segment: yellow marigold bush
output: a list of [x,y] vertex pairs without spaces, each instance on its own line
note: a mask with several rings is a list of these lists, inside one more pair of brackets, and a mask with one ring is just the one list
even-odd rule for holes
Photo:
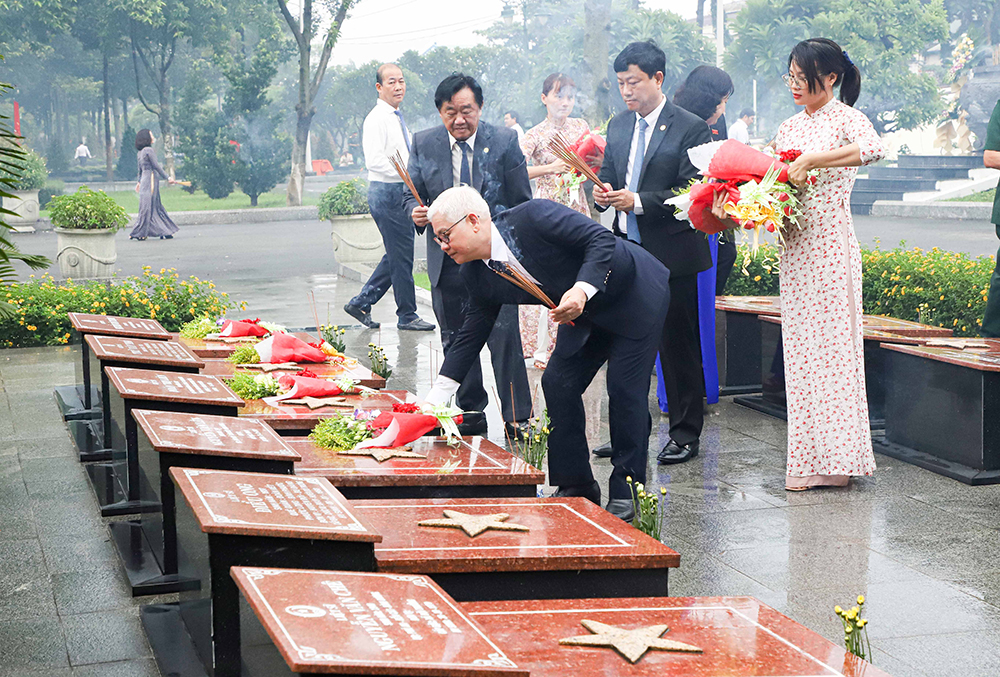
[[68,311],[156,319],[169,331],[177,331],[184,322],[204,316],[218,317],[236,305],[227,294],[216,289],[214,283],[193,277],[183,281],[174,269],[162,269],[156,274],[147,265],[141,275],[107,281],[58,281],[47,274],[23,283],[13,283],[0,287],[0,300],[9,304],[13,312],[7,316],[0,314],[0,347],[10,348],[65,344],[76,338],[67,316]]

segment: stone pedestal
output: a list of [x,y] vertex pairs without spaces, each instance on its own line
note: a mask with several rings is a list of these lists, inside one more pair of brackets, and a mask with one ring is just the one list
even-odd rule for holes
[[[346,571],[373,571],[374,563],[373,545],[382,538],[352,511],[350,504],[327,482],[322,479],[174,467],[169,473],[182,498],[177,501],[177,551],[179,575],[198,582],[197,589],[181,592],[179,604],[143,607],[143,620],[162,674],[190,675],[199,673],[181,669],[188,665],[215,677],[238,677],[241,673],[241,642],[239,593],[230,572],[232,567],[328,569],[324,575],[344,576]],[[368,635],[364,625],[350,628],[363,634],[340,647],[341,652]],[[277,603],[279,611],[308,602],[290,601]],[[306,618],[315,612],[302,610]]]
[[464,437],[459,445],[451,446],[443,438],[425,437],[411,443],[411,451],[427,458],[392,457],[381,461],[372,456],[349,455],[318,447],[309,438],[289,438],[289,444],[302,458],[295,468],[296,475],[325,477],[350,499],[389,499],[510,496],[535,497],[538,484],[545,484],[544,472],[533,467],[483,437]]
[[[384,539],[374,547],[378,571],[384,573],[428,574],[457,601],[557,598],[660,596],[668,595],[668,572],[680,565],[680,555],[582,497],[559,498],[445,499],[402,500],[355,500],[352,504],[356,513],[367,520]],[[444,510],[479,517],[506,513],[510,517],[474,537],[460,528],[423,526],[419,523],[444,517]],[[504,530],[502,525],[526,527],[528,531]]]
[[217,378],[194,374],[113,367],[104,370],[109,383],[108,397],[112,420],[118,422],[124,433],[124,453],[116,451],[111,462],[89,464],[87,468],[103,516],[123,515],[160,511],[159,503],[141,499],[153,492],[139,465],[137,424],[132,414],[133,409],[142,409],[228,416],[235,416],[243,402]]
[[344,404],[335,406],[324,406],[314,409],[304,405],[279,403],[270,398],[246,401],[245,406],[240,412],[240,416],[266,422],[283,436],[307,436],[322,419],[353,412],[355,408],[384,411],[391,411],[394,403],[416,402],[416,397],[408,392],[399,390],[382,390],[375,394],[365,396],[359,395],[343,396]]
[[135,410],[133,415],[138,425],[138,448],[140,472],[149,481],[140,485],[140,501],[162,505],[162,512],[142,513],[137,520],[110,523],[109,527],[123,563],[134,596],[178,592],[190,583],[177,575],[175,491],[168,470],[173,467],[203,468],[291,475],[294,462],[300,459],[269,426],[261,422],[230,417],[157,411]]
[[760,317],[780,316],[780,297],[756,296],[718,296],[716,300],[716,345],[721,395],[736,395],[760,392],[761,384],[761,356]]
[[[65,420],[100,418],[100,398],[97,383],[100,379],[99,372],[91,364],[88,345],[82,344],[82,362],[78,364],[76,375],[76,384],[72,386],[60,386],[55,389],[56,401]],[[156,320],[130,318],[70,312],[68,317],[75,331],[82,336],[92,334],[163,340],[168,340],[171,336]]]

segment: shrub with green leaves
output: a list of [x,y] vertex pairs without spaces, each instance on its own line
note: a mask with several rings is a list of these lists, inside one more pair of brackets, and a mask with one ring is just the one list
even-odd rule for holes
[[204,316],[218,317],[237,305],[224,293],[216,290],[214,283],[193,277],[183,281],[173,269],[162,269],[156,274],[147,265],[142,275],[107,281],[57,281],[46,273],[39,279],[0,286],[0,301],[5,301],[13,307],[13,312],[9,317],[0,316],[0,348],[11,348],[66,344],[78,339],[67,317],[67,312],[77,312],[157,319],[168,331],[177,331],[183,323]]
[[48,204],[52,198],[63,194],[65,187],[64,181],[59,180],[51,180],[46,182],[44,186],[39,191],[38,201],[40,209],[46,209]]
[[347,181],[343,181],[325,191],[321,197],[318,208],[318,215],[321,220],[329,220],[334,216],[365,214],[369,213],[369,206],[367,198],[367,182],[359,178]]
[[[995,256],[972,257],[965,253],[945,251],[935,247],[928,251],[918,248],[906,248],[903,242],[898,248],[884,251],[878,243],[875,248],[862,248],[862,295],[864,312],[953,329],[956,336],[978,336],[988,296],[990,277],[995,266]],[[777,247],[761,246],[757,257],[752,259],[746,276],[740,270],[745,248],[741,245],[736,264],[724,291],[731,295],[778,295]]]
[[102,191],[93,191],[82,185],[75,193],[53,197],[48,206],[52,225],[59,228],[96,230],[105,229],[115,232],[125,227],[130,222],[126,210],[115,202],[112,198]]
[[0,166],[0,177],[14,179],[11,188],[18,191],[29,191],[43,188],[48,177],[45,160],[31,149],[24,149],[24,154],[15,161],[19,168],[16,173],[7,172]]

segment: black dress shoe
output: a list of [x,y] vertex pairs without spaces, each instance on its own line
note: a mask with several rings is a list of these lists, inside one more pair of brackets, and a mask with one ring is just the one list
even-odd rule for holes
[[505,434],[507,438],[513,441],[522,442],[526,441],[530,425],[527,420],[523,420],[512,423],[510,422],[505,422]]
[[457,425],[459,432],[462,436],[485,435],[488,429],[488,425],[486,417],[483,412],[465,412],[463,415],[463,422]]
[[626,522],[631,523],[635,516],[635,507],[632,499],[609,499],[608,503],[606,507],[606,511]]
[[680,445],[672,440],[661,450],[657,457],[658,464],[672,464],[683,463],[696,457],[699,452],[699,440],[685,445]]
[[597,447],[592,450],[592,454],[597,457],[604,458],[609,458],[613,455],[613,451],[612,444],[609,442]]
[[344,311],[370,329],[377,329],[380,327],[380,323],[372,319],[370,311],[366,311],[356,306],[350,304],[344,305]]
[[407,323],[397,324],[397,329],[403,331],[433,331],[436,327],[436,325],[425,321],[420,318],[418,318]]
[[600,486],[596,480],[588,484],[561,486],[553,495],[553,497],[584,497],[599,506],[601,499],[601,491]]

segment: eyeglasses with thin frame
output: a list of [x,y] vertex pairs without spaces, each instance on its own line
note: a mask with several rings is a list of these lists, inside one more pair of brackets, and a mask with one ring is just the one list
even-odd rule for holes
[[803,77],[798,77],[789,73],[782,76],[784,83],[790,88],[797,88],[801,89],[808,87],[808,80]]
[[450,243],[450,232],[460,223],[469,217],[470,214],[467,214],[447,228],[433,238],[436,243],[440,245],[446,245]]

